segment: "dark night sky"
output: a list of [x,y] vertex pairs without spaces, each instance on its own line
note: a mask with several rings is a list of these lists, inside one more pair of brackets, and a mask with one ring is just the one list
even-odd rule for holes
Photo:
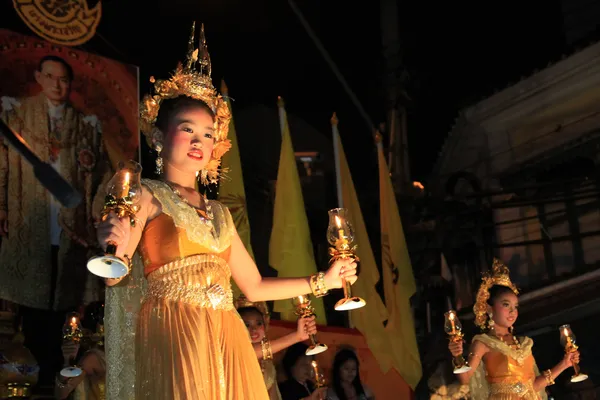
[[[348,157],[358,167],[362,163],[375,164],[374,147],[364,123],[287,3],[280,0],[218,0],[123,1],[104,0],[102,20],[96,37],[82,48],[86,50],[140,66],[141,92],[147,92],[149,75],[163,76],[173,69],[184,53],[190,23],[194,19],[205,23],[215,82],[225,77],[237,108],[259,103],[274,107],[278,94],[284,97],[288,111],[306,120],[325,135],[330,135],[329,119],[333,111],[337,111]],[[400,2],[400,27],[405,53],[405,62],[411,74],[409,92],[414,100],[409,109],[409,142],[413,179],[424,180],[427,175],[459,109],[541,67],[559,56],[563,48],[559,1],[532,1],[523,2],[510,1],[474,2]],[[378,6],[359,3],[352,8],[349,1],[333,0],[322,2],[295,0],[376,124],[385,119],[381,73],[384,67],[381,47]],[[29,33],[12,8],[12,2],[5,0],[0,6],[3,27]],[[360,175],[359,168],[353,168],[355,175]]]

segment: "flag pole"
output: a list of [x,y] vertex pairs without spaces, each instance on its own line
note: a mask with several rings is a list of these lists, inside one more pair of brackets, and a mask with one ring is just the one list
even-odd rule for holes
[[344,207],[342,191],[342,187],[340,165],[340,155],[339,142],[338,119],[336,113],[333,113],[331,120],[333,140],[334,157],[336,178],[336,189],[338,204],[339,209]]
[[284,102],[281,96],[278,96],[278,102],[277,100],[278,110],[279,122],[281,135],[283,135],[285,122],[285,116],[286,118],[284,107]]

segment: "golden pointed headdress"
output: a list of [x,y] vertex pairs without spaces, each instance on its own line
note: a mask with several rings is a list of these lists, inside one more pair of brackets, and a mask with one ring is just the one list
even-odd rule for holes
[[260,312],[263,316],[264,322],[266,327],[268,327],[270,320],[270,314],[268,308],[267,303],[263,301],[261,302],[250,302],[244,294],[240,294],[240,296],[235,300],[234,305],[237,310],[245,308],[254,308]]
[[489,291],[490,288],[495,285],[505,286],[511,289],[515,295],[519,294],[517,287],[512,282],[509,275],[509,269],[503,262],[496,258],[494,258],[492,267],[490,270],[483,274],[482,281],[478,291],[475,304],[473,308],[475,316],[475,324],[482,329],[485,329],[488,317],[487,311],[488,301],[490,296]]
[[203,184],[217,182],[221,156],[231,148],[231,144],[227,137],[231,115],[227,102],[218,93],[212,82],[211,73],[211,62],[206,43],[203,24],[200,32],[199,47],[195,49],[195,23],[193,23],[185,63],[180,62],[171,77],[166,80],[155,80],[153,76],[149,79],[154,85],[154,95],[146,95],[140,106],[140,129],[145,136],[149,145],[153,148],[157,148],[157,142],[162,142],[162,134],[155,125],[161,104],[163,100],[184,96],[203,101],[213,112],[215,116],[215,124],[214,128],[215,142],[210,161],[200,175]]

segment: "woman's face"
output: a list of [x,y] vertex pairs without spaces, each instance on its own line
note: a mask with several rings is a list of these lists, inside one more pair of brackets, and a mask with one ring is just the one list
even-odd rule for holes
[[507,328],[513,326],[517,319],[518,315],[518,297],[514,293],[508,292],[498,296],[494,301],[493,305],[491,308],[493,315],[494,324]]
[[312,368],[311,363],[311,357],[303,355],[298,358],[291,371],[294,378],[296,381],[303,383],[310,380]]
[[343,382],[348,383],[352,383],[356,377],[358,370],[356,361],[352,359],[349,359],[343,363],[340,367],[340,377]]
[[241,316],[249,332],[252,343],[260,343],[265,336],[265,329],[264,318],[260,313],[252,311],[245,311]]
[[164,150],[160,153],[165,162],[165,164],[182,172],[191,173],[195,173],[203,169],[210,161],[214,145],[214,122],[213,118],[205,108],[191,106],[181,110],[171,117],[165,136]]

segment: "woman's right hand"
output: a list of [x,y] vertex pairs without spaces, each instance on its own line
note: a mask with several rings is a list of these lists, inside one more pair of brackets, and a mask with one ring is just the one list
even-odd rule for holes
[[322,387],[314,390],[309,398],[311,400],[324,400],[326,397],[328,388],[326,387]]
[[302,317],[298,319],[297,324],[297,329],[296,333],[298,341],[303,341],[308,340],[311,334],[316,334],[317,332],[315,317],[311,316],[312,317]]
[[123,245],[127,245],[129,242],[131,234],[131,227],[129,218],[127,217],[120,219],[114,212],[110,212],[105,219],[97,224],[97,239],[100,246],[103,250],[106,250],[107,245],[112,242],[118,247]]
[[463,355],[463,342],[462,340],[457,342],[451,341],[450,340],[448,347],[453,357],[457,357],[458,356]]
[[63,355],[64,365],[64,366],[68,366],[76,357],[78,353],[79,349],[79,344],[75,342],[71,341],[67,341],[62,344],[61,350]]

